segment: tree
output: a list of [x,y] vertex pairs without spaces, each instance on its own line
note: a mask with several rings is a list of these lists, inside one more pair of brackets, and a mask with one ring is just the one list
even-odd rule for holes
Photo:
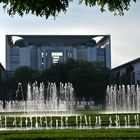
[[[37,16],[46,17],[46,20],[49,16],[53,16],[56,17],[56,15],[63,11],[64,12],[66,12],[68,7],[69,7],[69,3],[73,1],[74,0],[0,0],[0,4],[1,2],[3,4],[3,8],[7,11],[8,14],[12,16],[16,14],[18,14],[21,16],[22,16],[29,13],[33,14]],[[130,5],[131,1],[137,2],[135,1],[137,0],[79,0],[79,4],[83,4],[83,3],[87,6],[94,7],[95,5],[99,6],[101,12],[103,12],[105,11],[105,7],[107,6],[109,11],[112,12],[114,12],[114,14],[123,15],[125,10],[126,11],[129,10]]]
[[104,103],[105,99],[106,87],[108,83],[109,77],[109,70],[105,67],[104,67],[102,63],[96,62],[92,63],[94,62],[80,61],[76,61],[75,67],[69,72],[69,81],[73,84],[76,96],[75,94],[75,96],[79,98],[86,97],[88,99],[94,98],[92,99],[94,99],[96,103]]
[[40,82],[44,82],[45,84],[49,81],[50,82],[55,82],[58,86],[60,82],[64,83],[68,82],[68,77],[70,70],[74,67],[75,67],[76,60],[72,59],[69,59],[65,62],[60,62],[52,65],[50,68],[46,69],[43,70],[38,73],[40,73],[39,76],[39,80]]

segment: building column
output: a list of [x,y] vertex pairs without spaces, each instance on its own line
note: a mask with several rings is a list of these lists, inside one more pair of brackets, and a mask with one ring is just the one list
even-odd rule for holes
[[52,56],[51,55],[52,51],[48,49],[47,52],[47,68],[49,68],[52,64]]
[[42,55],[41,52],[41,48],[38,48],[38,70],[43,68],[41,66],[42,64],[42,57],[41,59]]
[[77,60],[77,48],[73,47],[73,59]]
[[63,61],[66,62],[67,58],[67,53],[66,48],[63,52]]
[[43,47],[43,53],[44,65],[44,70],[46,67],[46,62],[47,64],[46,59],[46,49],[47,48]]
[[91,58],[91,47],[87,47],[87,51],[86,49],[87,53],[87,61],[92,61]]

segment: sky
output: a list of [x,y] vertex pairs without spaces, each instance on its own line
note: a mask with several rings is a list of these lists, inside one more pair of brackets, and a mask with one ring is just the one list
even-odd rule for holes
[[140,56],[140,15],[139,16],[140,11],[139,4],[140,6],[140,1],[135,2],[137,3],[132,3],[129,11],[126,11],[124,16],[114,16],[114,14],[108,11],[104,12],[100,12],[99,7],[88,7],[84,5],[78,5],[78,2],[71,3],[66,13],[61,13],[55,18],[50,16],[47,20],[44,18],[38,17],[34,15],[29,14],[22,17],[16,15],[13,17],[9,16],[3,9],[0,3],[0,61],[5,68],[5,35],[10,34],[23,34],[38,35],[36,34],[43,35],[94,35],[107,34],[111,35],[111,62],[112,68],[116,67],[122,64],[137,58]]

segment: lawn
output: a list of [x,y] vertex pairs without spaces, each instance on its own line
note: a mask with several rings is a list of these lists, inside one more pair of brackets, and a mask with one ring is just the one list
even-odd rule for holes
[[96,129],[88,130],[66,129],[60,129],[54,130],[56,129],[48,130],[27,130],[23,131],[19,130],[15,131],[0,131],[0,140],[35,140],[40,139],[38,140],[56,139],[67,139],[71,140],[82,139],[118,139],[116,140],[123,139],[140,139],[140,129],[131,129],[127,128],[129,129]]

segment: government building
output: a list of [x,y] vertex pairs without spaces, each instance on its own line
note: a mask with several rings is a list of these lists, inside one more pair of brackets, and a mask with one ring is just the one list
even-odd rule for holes
[[67,59],[72,58],[76,60],[85,60],[91,62],[102,62],[107,68],[111,69],[111,39],[110,35],[6,35],[6,70],[9,71],[15,71],[17,67],[24,66],[28,66],[34,69],[39,70],[43,69],[48,68],[53,64],[60,62],[65,62]]

